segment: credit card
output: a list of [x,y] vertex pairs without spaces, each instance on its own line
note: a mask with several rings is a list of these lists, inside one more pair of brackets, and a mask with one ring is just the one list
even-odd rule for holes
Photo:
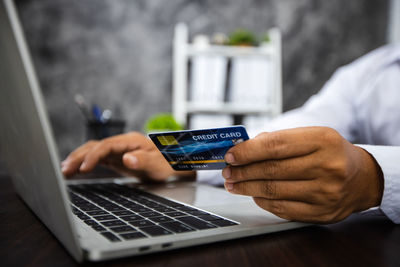
[[222,169],[227,165],[224,159],[226,152],[235,145],[249,139],[246,129],[242,126],[233,126],[229,127],[179,131],[151,133],[148,135],[174,170],[211,170]]

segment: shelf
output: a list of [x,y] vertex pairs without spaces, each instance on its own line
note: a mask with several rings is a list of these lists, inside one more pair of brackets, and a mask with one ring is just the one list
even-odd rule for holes
[[276,113],[273,108],[268,106],[264,107],[250,106],[252,105],[245,106],[241,104],[235,103],[226,103],[212,104],[202,103],[188,102],[186,107],[188,113],[201,113],[222,114],[226,114],[259,115],[272,115]]
[[[190,43],[188,29],[185,24],[180,23],[175,26],[175,30],[173,48],[173,86],[172,109],[173,114],[176,120],[183,124],[187,123],[188,115],[198,114],[223,115],[242,115],[246,116],[251,115],[273,117],[281,113],[282,99],[281,76],[281,35],[278,29],[274,28],[267,30],[271,41],[256,47],[220,45],[211,44],[207,42],[200,42]],[[210,86],[203,90],[225,90],[228,84],[231,95],[235,84],[235,82],[237,86],[239,82],[233,79],[233,73],[237,73],[237,69],[241,66],[240,70],[244,73],[243,69],[251,71],[253,65],[258,76],[262,75],[264,76],[269,75],[270,79],[264,87],[268,92],[269,98],[263,97],[267,103],[264,105],[255,105],[251,102],[246,104],[226,102],[218,103],[207,103],[207,98],[197,97],[192,101],[188,101],[190,93],[191,79],[195,81],[193,70],[196,62],[192,59],[196,57],[207,59],[199,62],[205,64],[208,58],[216,57],[217,61],[224,57],[227,62],[222,64],[226,71],[232,70],[230,75],[222,74],[224,80],[222,85],[217,83],[216,79],[210,75],[204,77],[198,74],[197,79],[210,79]],[[264,61],[271,62],[269,66],[265,67],[266,73],[257,71],[258,63],[264,64]],[[220,69],[219,64],[215,64],[212,74],[216,74]],[[249,59],[249,61],[243,60],[241,63],[241,59]],[[252,64],[253,59],[261,59],[255,61]],[[207,86],[204,82],[201,86]],[[189,62],[193,63],[190,68]],[[232,60],[232,64],[227,61]],[[245,87],[242,83],[240,86]],[[192,91],[192,96],[195,95]],[[202,69],[207,68],[203,66]],[[217,99],[224,99],[225,97]]]
[[188,43],[187,48],[187,56],[211,55],[215,55],[227,57],[245,57],[254,56],[271,57],[273,54],[273,48],[269,45],[257,47],[246,47],[232,46],[212,45],[201,47],[196,46]]

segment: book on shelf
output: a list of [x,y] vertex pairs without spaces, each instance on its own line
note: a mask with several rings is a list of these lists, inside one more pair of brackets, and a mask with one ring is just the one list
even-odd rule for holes
[[272,63],[268,58],[253,56],[254,57],[238,58],[232,59],[232,66],[229,95],[228,98],[230,102],[257,107],[263,108],[270,103],[272,83],[273,80],[271,76],[272,68]]

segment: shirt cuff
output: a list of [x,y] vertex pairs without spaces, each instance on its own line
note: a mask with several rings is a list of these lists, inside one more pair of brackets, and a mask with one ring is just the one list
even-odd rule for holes
[[383,173],[384,179],[384,190],[382,200],[380,207],[384,214],[396,224],[400,224],[400,166],[399,162],[400,156],[400,147],[388,146],[359,145],[358,145],[360,147],[364,149],[368,152],[373,156],[380,166]]

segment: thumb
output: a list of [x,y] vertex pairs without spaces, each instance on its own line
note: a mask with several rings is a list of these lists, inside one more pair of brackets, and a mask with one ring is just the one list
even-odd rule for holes
[[144,173],[146,177],[150,178],[154,180],[163,181],[167,178],[173,174],[173,170],[164,158],[160,152],[155,151],[136,150],[136,151],[127,152],[123,156],[122,160],[125,167],[133,171],[140,172]]
[[124,166],[130,169],[135,170],[141,170],[148,171],[148,168],[151,168],[151,163],[154,158],[149,151],[138,150],[134,151],[128,152],[123,155],[122,159]]

